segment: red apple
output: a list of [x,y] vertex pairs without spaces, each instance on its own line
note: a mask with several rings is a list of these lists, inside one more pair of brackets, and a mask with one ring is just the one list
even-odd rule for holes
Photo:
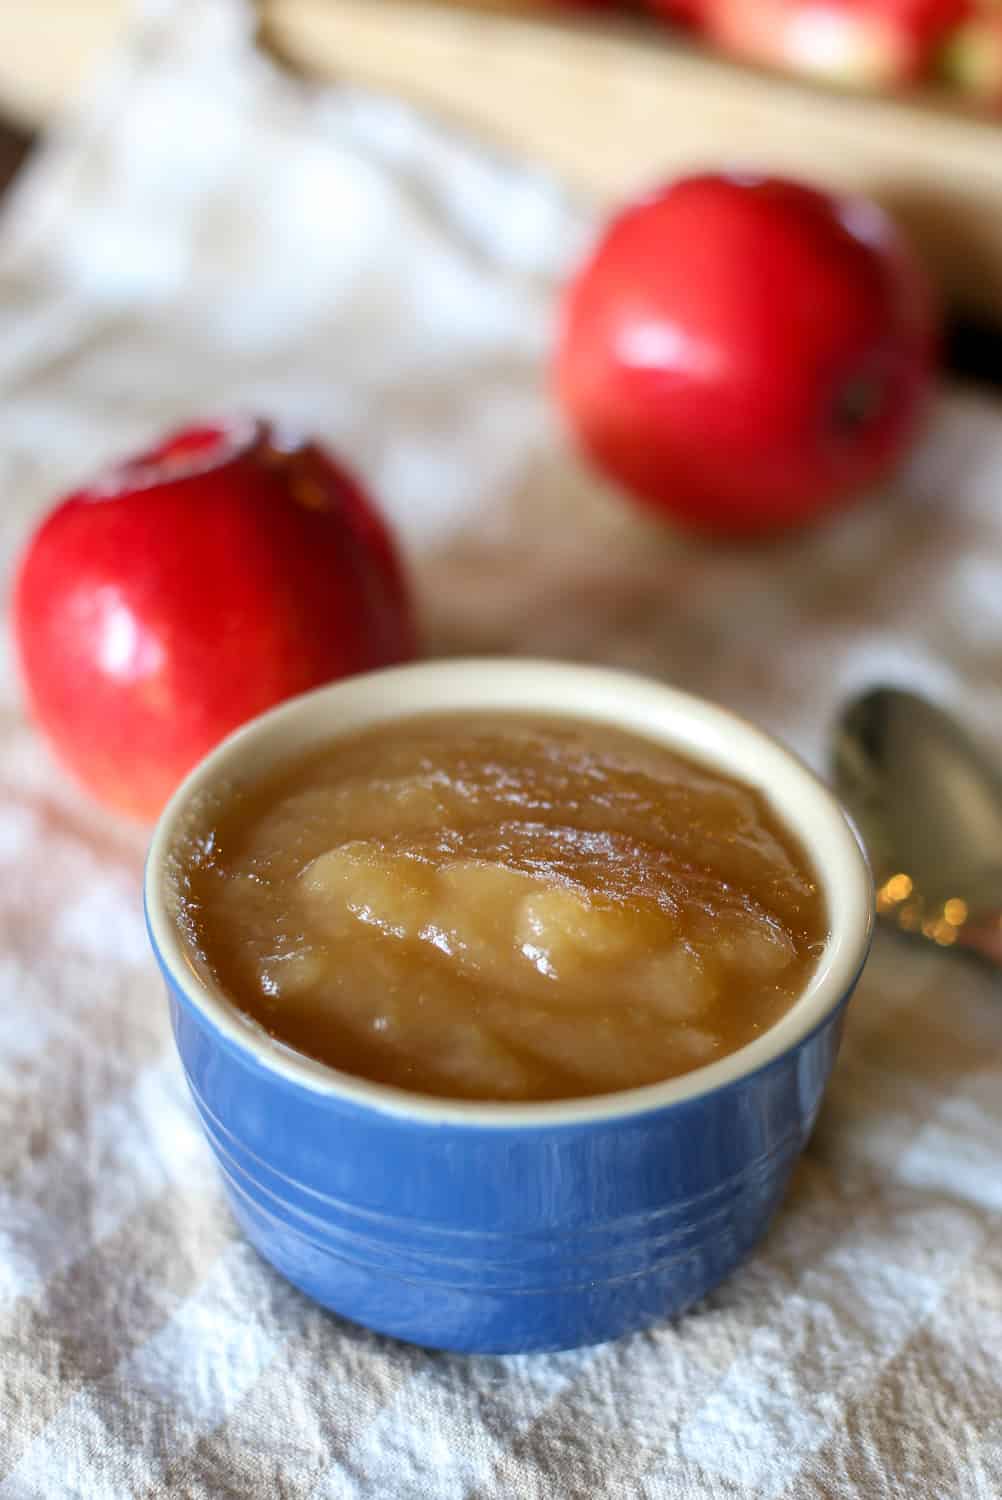
[[727,52],[748,60],[852,87],[867,89],[888,89],[911,83],[928,72],[948,30],[966,14],[970,0],[707,0],[704,22],[707,35]]
[[885,214],[869,200],[832,197],[793,182],[743,175],[709,175],[686,178],[630,206],[612,221],[567,291],[555,367],[557,390],[572,427],[594,462],[637,500],[704,532],[761,534],[811,518],[881,480],[894,468],[913,433],[931,381],[935,338],[931,291],[908,246]]
[[229,731],[280,700],[340,676],[404,659],[414,652],[414,633],[404,577],[389,533],[355,481],[330,456],[312,443],[288,442],[262,422],[237,421],[192,428],[105,473],[55,507],[27,545],[16,582],[13,609],[14,633],[30,710],[61,762],[102,802],[142,821],[153,819],[183,775]]

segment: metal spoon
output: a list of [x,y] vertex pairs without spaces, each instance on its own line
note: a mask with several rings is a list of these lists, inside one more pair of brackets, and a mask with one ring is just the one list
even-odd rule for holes
[[877,889],[878,916],[902,930],[919,935],[944,948],[956,945],[972,949],[1002,967],[1002,773],[947,713],[913,693],[878,687],[852,702],[843,712],[836,728],[833,751],[833,778],[836,789],[858,827],[872,863]]

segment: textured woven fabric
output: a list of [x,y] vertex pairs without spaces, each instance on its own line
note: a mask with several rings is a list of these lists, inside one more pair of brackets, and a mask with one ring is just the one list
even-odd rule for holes
[[[58,775],[22,718],[7,637],[0,658],[0,1500],[120,1500],[133,1496],[525,1500],[582,1497],[941,1500],[1002,1495],[1002,981],[974,964],[880,938],[851,1013],[842,1057],[821,1122],[778,1222],[754,1259],[689,1318],[607,1346],[555,1356],[462,1359],[396,1345],[323,1313],[278,1279],[236,1235],[186,1098],[140,919],[141,834],[99,813]],[[589,231],[588,218],[532,170],[496,162],[394,103],[308,89],[281,77],[254,52],[239,0],[162,5],[32,166],[0,224],[0,561],[6,589],[16,549],[50,498],[96,463],[203,409],[256,408],[301,422],[338,444],[369,477],[406,540],[433,649],[546,653],[630,665],[718,698],[777,731],[820,767],[830,715],[847,692],[876,679],[926,685],[988,735],[1002,728],[1002,413],[985,399],[950,392],[896,495],[805,536],[751,553],[685,543],[634,518],[567,454],[547,405],[541,371],[551,329],[554,288]]]

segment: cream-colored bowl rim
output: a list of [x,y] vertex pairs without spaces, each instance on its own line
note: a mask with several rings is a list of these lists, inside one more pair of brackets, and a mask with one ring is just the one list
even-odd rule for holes
[[[852,987],[865,960],[872,934],[873,890],[868,865],[841,808],[825,785],[780,743],[731,712],[644,677],[606,669],[538,660],[491,658],[432,661],[353,677],[293,699],[249,723],[225,740],[190,773],[167,805],[154,832],[147,863],[145,893],[150,932],[175,983],[220,1033],[271,1072],[315,1092],[426,1124],[519,1128],[578,1125],[633,1116],[700,1097],[750,1075],[792,1049],[827,1019]],[[610,723],[666,744],[759,788],[786,825],[799,836],[823,885],[832,932],[804,993],[774,1026],[750,1043],[718,1061],[662,1083],[595,1097],[528,1104],[443,1100],[359,1079],[285,1048],[237,1011],[219,989],[192,970],[173,914],[168,870],[171,850],[205,798],[230,786],[255,780],[280,761],[341,735],[407,715],[464,710],[537,712]]]

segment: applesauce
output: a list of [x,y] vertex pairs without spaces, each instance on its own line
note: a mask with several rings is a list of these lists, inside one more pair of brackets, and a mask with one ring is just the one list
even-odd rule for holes
[[585,1097],[661,1081],[718,1059],[752,1040],[779,1019],[803,990],[829,932],[824,900],[804,852],[756,791],[648,740],[605,725],[572,719],[499,714],[416,716],[337,740],[229,797],[185,840],[177,876],[183,929],[195,966],[208,971],[231,1002],[279,1042],[349,1073],[424,1094],[460,1099],[522,1101]]

